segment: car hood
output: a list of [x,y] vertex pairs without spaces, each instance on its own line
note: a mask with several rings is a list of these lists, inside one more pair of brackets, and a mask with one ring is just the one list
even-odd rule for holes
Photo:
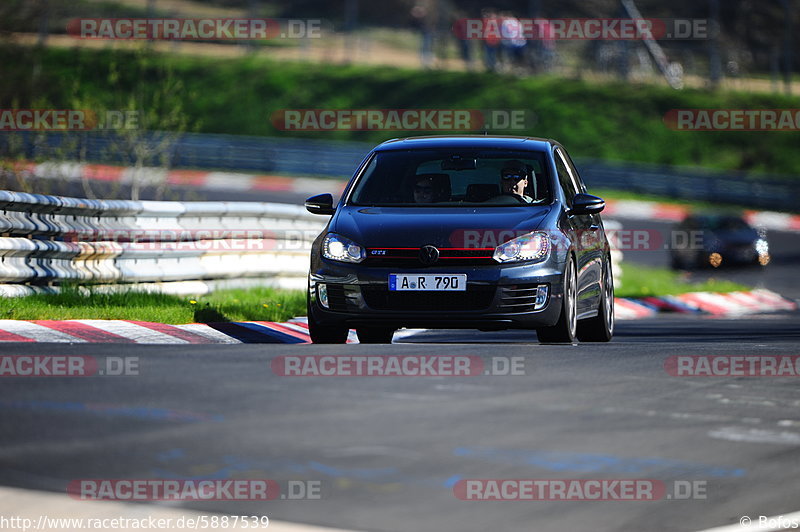
[[538,229],[553,206],[487,207],[366,207],[344,206],[336,215],[329,230],[347,237],[368,248],[383,247],[419,247],[432,244],[437,247],[492,247],[525,233]]

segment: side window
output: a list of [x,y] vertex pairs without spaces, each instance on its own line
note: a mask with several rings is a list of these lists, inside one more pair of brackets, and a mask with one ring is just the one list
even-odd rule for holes
[[554,157],[559,180],[561,186],[566,197],[567,206],[571,208],[573,198],[578,192],[577,188],[564,160],[560,150],[557,149],[554,154]]

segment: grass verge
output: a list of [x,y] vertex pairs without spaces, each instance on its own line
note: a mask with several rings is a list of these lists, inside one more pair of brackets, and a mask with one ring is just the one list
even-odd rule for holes
[[17,298],[4,298],[0,300],[0,319],[34,320],[57,319],[115,319],[156,322],[171,324],[204,323],[235,321],[284,321],[290,318],[307,314],[304,291],[293,291],[268,288],[257,288],[245,290],[221,290],[202,297],[187,297],[143,292],[105,293],[79,290],[75,287],[66,287],[58,294],[29,296]]
[[750,287],[729,281],[712,279],[701,282],[691,282],[689,273],[676,272],[665,268],[655,268],[627,263],[622,263],[621,285],[615,288],[615,296],[620,297],[637,298],[641,297],[675,295],[691,292],[707,291],[712,292],[727,292],[749,290]]

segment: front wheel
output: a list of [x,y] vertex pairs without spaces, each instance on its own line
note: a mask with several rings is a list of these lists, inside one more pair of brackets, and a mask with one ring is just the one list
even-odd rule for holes
[[538,339],[540,343],[574,343],[577,339],[577,285],[576,270],[574,260],[570,257],[564,274],[563,301],[561,310],[558,321],[554,326],[538,328],[537,333]]
[[603,273],[602,294],[597,316],[593,318],[582,320],[578,326],[578,337],[581,341],[592,342],[608,342],[613,338],[614,324],[614,297],[613,276],[611,270],[610,258]]
[[307,307],[308,325],[309,333],[312,343],[317,344],[344,344],[347,340],[350,329],[346,326],[325,326],[318,324],[313,315],[310,301],[307,301]]

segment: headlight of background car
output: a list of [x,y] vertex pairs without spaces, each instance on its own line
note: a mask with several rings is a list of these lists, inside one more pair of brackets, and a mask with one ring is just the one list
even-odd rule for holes
[[330,232],[324,239],[322,245],[322,255],[327,259],[344,262],[355,263],[359,263],[364,260],[366,254],[364,248],[347,238]]
[[497,247],[493,255],[494,260],[503,263],[507,262],[530,261],[540,261],[545,259],[549,252],[550,246],[548,236],[544,233],[536,232],[520,236],[505,243]]

